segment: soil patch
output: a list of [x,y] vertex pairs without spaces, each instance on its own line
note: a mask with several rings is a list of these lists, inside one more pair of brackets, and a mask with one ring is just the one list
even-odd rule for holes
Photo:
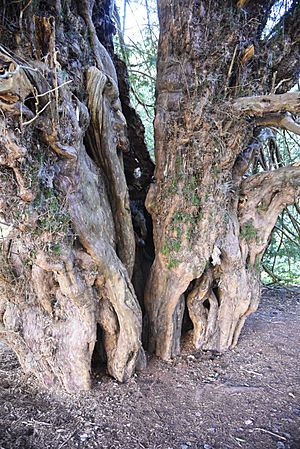
[[52,394],[40,389],[33,378],[22,373],[14,354],[4,346],[0,345],[0,449],[73,449],[77,448],[148,449],[300,449],[300,363],[299,359],[300,337],[300,291],[295,289],[265,289],[259,311],[248,319],[237,348],[222,355],[190,351],[189,337],[185,341],[182,355],[169,364],[155,358],[150,358],[147,370],[122,385],[105,375],[95,374],[92,392],[72,396],[65,394]]

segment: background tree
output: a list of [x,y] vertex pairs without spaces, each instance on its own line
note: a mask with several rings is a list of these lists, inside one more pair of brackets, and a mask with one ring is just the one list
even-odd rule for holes
[[[284,208],[280,214],[273,230],[269,245],[263,259],[263,264],[262,279],[265,284],[299,284],[299,279],[300,268],[299,261],[299,225],[300,217],[299,198],[295,203]],[[254,162],[253,171],[262,170],[271,170],[278,167],[296,163],[299,157],[299,137],[286,130],[276,130],[276,133],[271,132],[268,141],[263,146],[260,153]]]
[[[117,33],[115,39],[115,48],[117,53],[126,63],[128,70],[130,85],[130,91],[132,104],[139,115],[145,127],[145,137],[148,150],[154,160],[154,134],[153,129],[154,111],[156,72],[156,61],[159,30],[157,11],[157,5],[155,0],[137,0],[128,2],[124,0],[123,5],[120,2],[120,17],[117,16]],[[121,23],[125,25],[125,34],[121,27]],[[124,17],[124,9],[127,13]],[[127,7],[123,6],[128,3]]]

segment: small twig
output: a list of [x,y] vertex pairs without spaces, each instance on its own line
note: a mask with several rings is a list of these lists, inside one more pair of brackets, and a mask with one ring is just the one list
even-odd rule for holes
[[56,91],[62,87],[73,82],[73,80],[69,80],[65,82],[60,85],[59,85],[48,91],[41,94],[38,94],[37,97],[42,97],[48,94]]
[[[300,248],[300,244],[296,241],[292,239],[288,233],[284,231],[284,229],[287,230],[285,226],[284,227],[282,223],[282,228],[280,228],[277,226],[274,227],[275,230],[280,232],[289,240],[295,245]],[[287,231],[290,232],[291,234],[291,231]],[[296,238],[298,237],[296,236],[295,236]]]
[[228,72],[227,77],[226,83],[225,92],[226,93],[228,89],[228,85],[232,72],[233,67],[235,60],[238,48],[238,45],[236,45],[233,55]]
[[142,72],[138,70],[128,68],[130,69],[127,70],[131,73],[136,73],[149,78],[150,79],[155,82],[155,78],[152,76],[146,73]]
[[32,119],[28,121],[23,123],[22,125],[25,126],[32,123],[32,122],[36,120],[39,116],[51,103],[51,101],[49,101],[41,110],[37,112],[37,113]]
[[73,80],[68,80],[60,85],[40,94],[37,94],[33,96],[27,98],[27,100],[29,99],[33,99],[38,97],[39,98],[56,91],[62,87],[68,84],[73,82]]
[[272,78],[272,82],[270,94],[274,94],[275,92],[275,85],[277,74],[279,72],[275,71],[273,74]]
[[259,376],[264,376],[262,375],[264,374],[253,371],[242,368],[240,368],[241,370],[246,372],[250,374],[258,375]]
[[289,210],[290,209],[286,208],[285,211],[287,214],[293,226],[297,233],[298,234],[300,235],[300,224],[292,214]]
[[257,427],[252,430],[257,430],[262,432],[267,433],[278,438],[283,440],[286,441],[286,438],[276,433],[270,431],[266,429],[258,427]]
[[282,391],[277,389],[273,387],[268,384],[266,384],[264,385],[270,389],[283,394],[283,392]]
[[78,428],[76,428],[73,432],[69,434],[69,435],[61,444],[57,449],[61,449],[75,434],[78,430]]
[[23,17],[24,13],[28,7],[29,7],[32,2],[32,0],[29,0],[29,1],[21,11],[20,13],[19,20],[19,27],[21,31],[22,34],[22,25]]
[[[273,274],[275,270],[275,268],[277,256],[280,250],[283,243],[284,235],[284,234],[281,228],[281,233],[280,240],[278,245],[277,250],[274,256],[272,267],[271,270]],[[284,210],[281,215],[282,220],[282,224],[283,224],[284,216]]]
[[[282,84],[286,82],[291,81],[292,78],[286,78],[288,79],[284,79],[279,82],[274,88],[273,92],[271,92],[275,94],[277,90]],[[276,71],[275,73],[277,73]]]
[[262,264],[262,267],[265,272],[270,276],[273,282],[274,283],[278,283],[282,281],[282,279],[280,278],[271,271],[266,265],[267,264]]
[[236,440],[236,438],[231,435],[230,434],[231,439],[237,444],[238,444],[239,447],[242,447],[238,440]]
[[52,427],[52,424],[50,423],[45,422],[41,421],[37,421],[37,420],[32,419],[29,421],[22,421],[22,424],[28,425],[37,424],[48,426]]
[[19,65],[19,68],[22,69],[23,69],[31,71],[38,72],[38,69],[37,68],[33,68],[29,66],[23,65]]
[[147,108],[153,108],[153,105],[150,105],[146,104],[140,99],[135,90],[132,85],[131,87],[131,91],[134,97],[139,104],[144,108],[145,112],[149,119],[151,119],[150,113],[149,112]]

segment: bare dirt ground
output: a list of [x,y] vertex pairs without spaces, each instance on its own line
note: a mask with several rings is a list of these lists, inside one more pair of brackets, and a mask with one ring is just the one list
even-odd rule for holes
[[92,392],[73,396],[62,394],[51,395],[39,389],[34,379],[23,374],[14,355],[4,346],[0,346],[0,449],[73,449],[77,448],[148,449],[300,449],[300,292],[295,290],[272,289],[265,291],[259,311],[247,320],[238,348],[221,356],[198,352],[189,355],[185,349],[182,355],[171,363],[165,363],[154,358],[150,359],[148,369],[122,386],[107,376],[95,376]]

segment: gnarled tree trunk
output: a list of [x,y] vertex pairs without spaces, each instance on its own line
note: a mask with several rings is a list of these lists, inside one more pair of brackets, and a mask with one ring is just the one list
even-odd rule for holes
[[144,209],[144,201],[154,170],[143,140],[143,126],[130,104],[126,68],[113,54],[113,2],[96,0],[53,0],[32,2],[2,3],[0,62],[0,258],[0,336],[17,354],[24,369],[33,372],[49,387],[62,386],[70,391],[89,388],[92,356],[97,336],[102,335],[100,345],[110,374],[122,382],[145,363],[141,342],[142,312],[145,308],[145,336],[149,349],[166,359],[179,353],[183,317],[186,310],[193,325],[193,341],[197,348],[222,351],[235,345],[247,316],[257,308],[260,294],[259,265],[281,207],[293,202],[299,191],[299,164],[248,177],[247,169],[263,145],[264,127],[278,127],[300,134],[299,125],[291,114],[300,113],[299,94],[285,93],[299,77],[299,1],[295,0],[284,17],[284,35],[280,32],[282,21],[267,42],[260,37],[274,1],[228,1],[158,0],[161,30],[159,46],[155,134],[157,167],[146,202],[153,219],[155,259],[148,277],[154,254],[151,219]]
[[[1,73],[0,82],[1,131],[0,144],[1,194],[0,211],[1,251],[0,336],[17,354],[23,369],[35,373],[47,387],[63,387],[70,391],[90,388],[91,359],[97,336],[97,326],[101,327],[108,372],[121,382],[128,379],[136,369],[145,365],[144,354],[141,344],[142,314],[131,280],[135,258],[135,237],[131,218],[129,198],[123,165],[123,153],[127,154],[127,160],[141,158],[140,166],[147,165],[149,178],[153,168],[144,146],[139,147],[143,132],[141,122],[136,118],[128,134],[119,96],[117,73],[111,56],[103,44],[111,49],[113,2],[69,0],[65,2],[30,2],[3,7],[1,11],[7,23],[16,20],[17,35],[13,35],[9,28],[2,27],[0,54]],[[106,37],[102,45],[99,39],[101,35]],[[147,188],[148,182],[144,182],[142,190]]]
[[[300,167],[287,167],[273,172],[244,178],[245,174],[261,143],[259,126],[292,127],[295,133],[299,127],[284,111],[299,112],[299,94],[274,95],[274,78],[279,92],[293,85],[299,73],[299,61],[288,58],[300,44],[295,32],[295,23],[299,22],[299,2],[294,3],[285,18],[284,36],[276,34],[266,44],[261,35],[274,1],[247,2],[158,0],[160,29],[155,127],[156,159],[155,183],[151,187],[147,199],[147,206],[153,218],[155,250],[156,256],[146,289],[145,302],[147,317],[149,348],[165,360],[179,353],[184,300],[193,326],[193,342],[197,348],[222,351],[235,345],[247,316],[257,308],[260,295],[259,265],[278,215],[283,206],[294,201],[299,188]],[[283,74],[288,63],[291,76],[284,82],[275,76]],[[287,35],[288,40],[285,55],[280,49],[284,39],[287,44]],[[274,66],[265,64],[272,57]],[[273,95],[253,97],[256,93]]]

